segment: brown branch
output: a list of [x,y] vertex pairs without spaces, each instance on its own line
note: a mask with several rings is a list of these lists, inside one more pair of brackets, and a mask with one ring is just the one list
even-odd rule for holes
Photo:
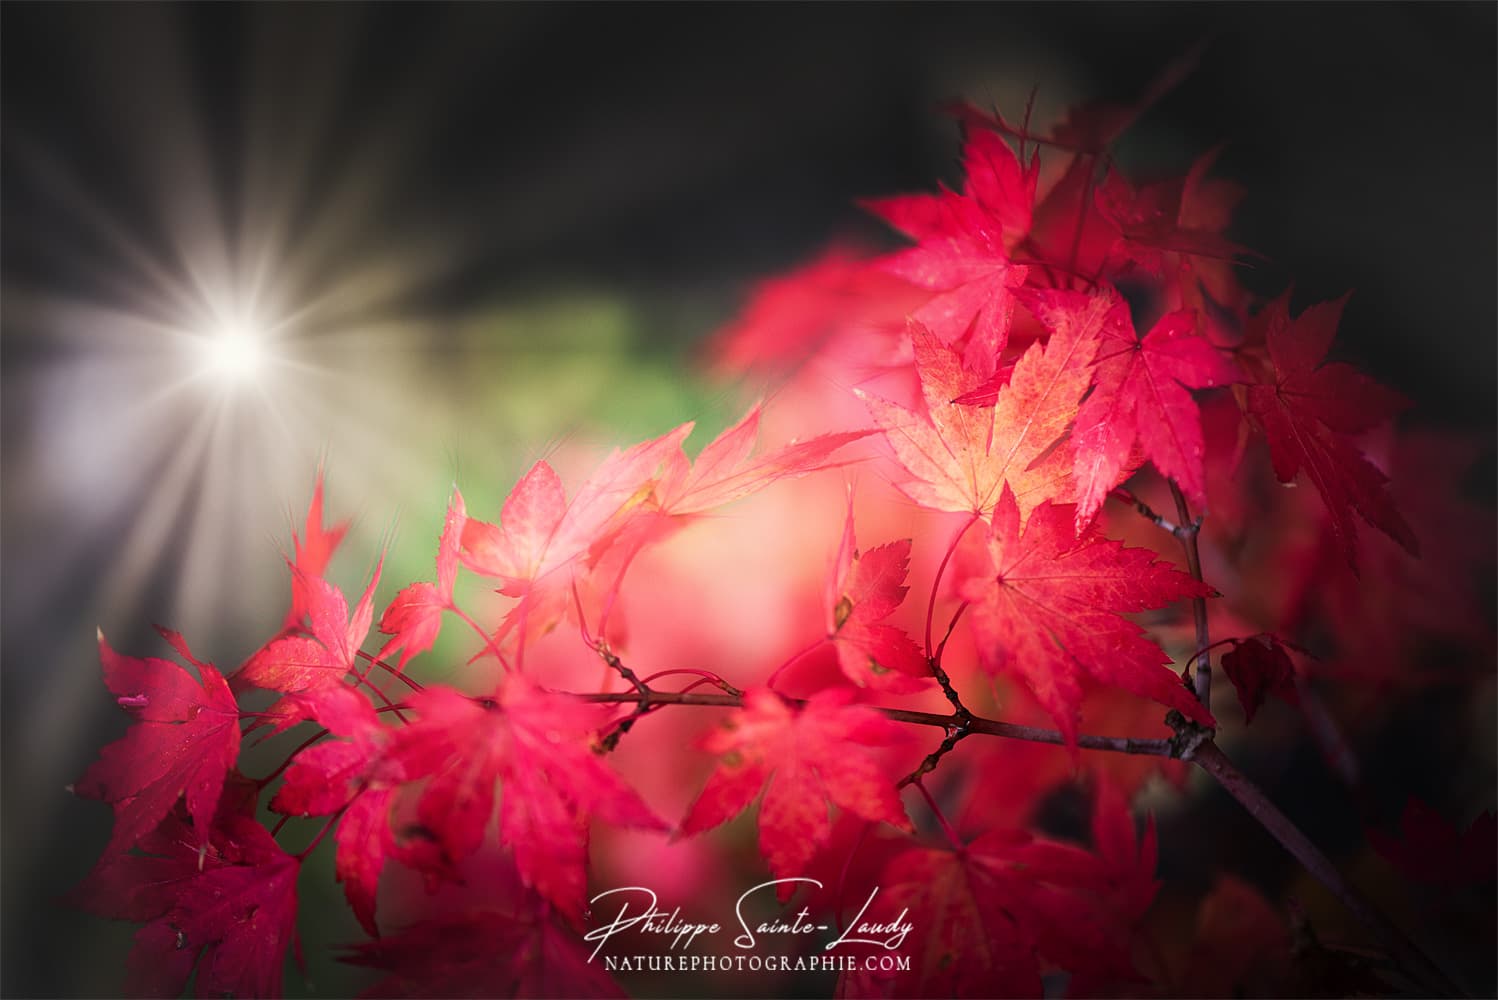
[[897,783],[897,788],[903,788],[912,784],[918,784],[925,775],[934,771],[944,756],[952,751],[960,741],[970,735],[972,731],[965,725],[948,732],[946,736],[936,750],[926,756],[916,769]]
[[1436,964],[1395,925],[1345,880],[1332,862],[1267,796],[1257,785],[1243,774],[1212,741],[1200,745],[1190,760],[1213,778],[1318,881],[1336,896],[1358,920],[1373,932],[1388,951],[1408,969],[1424,977],[1428,987],[1436,987],[1442,995],[1460,996],[1464,993]]
[[[955,713],[947,715],[891,708],[875,707],[877,711],[893,721],[939,728],[950,731],[965,728],[971,733],[1062,746],[1066,745],[1065,736],[1058,731],[1007,723],[976,716],[963,717]],[[1085,735],[1076,737],[1076,745],[1082,749],[1140,755],[1167,757],[1173,756],[1171,740]],[[742,695],[651,691],[647,699],[651,706],[674,705],[738,708],[743,706]],[[571,694],[575,698],[588,703],[615,704],[639,703],[644,697],[638,691]],[[806,702],[798,699],[785,699],[789,705],[803,706]]]
[[[1337,897],[1359,921],[1372,930],[1392,955],[1445,995],[1464,995],[1451,979],[1388,919],[1345,881],[1336,867],[1304,833],[1270,801],[1266,794],[1233,764],[1211,738],[1211,732],[1191,724],[1175,711],[1169,721],[1179,730],[1171,740],[1079,735],[1075,743],[1081,749],[1186,759],[1210,775],[1233,797],[1315,878]],[[1057,731],[1018,725],[955,712],[949,715],[880,707],[874,709],[893,721],[945,729],[947,734],[942,743],[901,785],[917,785],[961,739],[977,734],[1055,745],[1067,745],[1064,736]],[[743,695],[652,691],[647,695],[636,691],[570,694],[582,702],[610,704],[645,703],[654,709],[669,705],[743,708]],[[803,700],[786,698],[788,704],[802,706]]]
[[[1210,700],[1212,675],[1208,650],[1210,646],[1207,611],[1205,598],[1193,597],[1192,604],[1197,647],[1192,659],[1195,671],[1194,678],[1195,692],[1198,700],[1210,713]],[[1192,518],[1187,500],[1178,485],[1171,479],[1170,486],[1181,525],[1174,533],[1180,541],[1185,552],[1189,572],[1195,580],[1204,584],[1198,541],[1198,535],[1201,522]]]

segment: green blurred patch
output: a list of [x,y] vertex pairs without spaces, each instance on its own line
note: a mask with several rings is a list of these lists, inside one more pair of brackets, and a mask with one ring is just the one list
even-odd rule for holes
[[[653,305],[595,291],[561,289],[492,307],[448,330],[447,350],[434,349],[430,362],[452,395],[431,405],[461,407],[464,432],[453,447],[457,481],[471,516],[496,521],[504,499],[529,466],[564,442],[582,443],[603,454],[663,433],[689,419],[698,422],[686,449],[693,454],[743,413],[744,401],[697,375],[690,351],[717,318],[716,304],[675,301]],[[299,920],[307,964],[305,977],[288,961],[287,996],[350,996],[369,984],[370,973],[336,961],[336,946],[364,939],[332,871],[333,837],[328,837],[311,856],[299,885],[301,908]],[[434,560],[451,484],[431,482],[420,507],[402,510],[398,535],[388,552],[376,603],[377,613],[407,583],[435,578]],[[423,683],[452,682],[481,645],[471,629],[454,616],[446,616],[435,647],[408,664],[407,671]],[[243,765],[250,774],[266,774],[315,729],[304,725],[248,753]],[[355,594],[366,565],[362,554],[350,551],[336,557],[330,577]],[[460,572],[459,601],[467,609],[484,605],[485,581]],[[320,828],[320,819],[291,821],[285,842],[297,850]],[[402,684],[381,683],[393,699],[401,696]],[[478,615],[486,628],[497,624],[497,616]],[[380,636],[372,633],[365,649],[377,649]],[[568,476],[565,483],[569,496],[579,484]],[[263,810],[262,818],[273,825],[278,818]],[[276,784],[261,799],[268,803]]]

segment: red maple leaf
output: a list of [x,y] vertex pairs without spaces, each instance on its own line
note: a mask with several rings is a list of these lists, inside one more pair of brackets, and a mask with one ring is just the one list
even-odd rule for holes
[[254,818],[227,807],[219,812],[207,843],[200,847],[183,814],[173,813],[138,845],[142,853],[111,853],[70,896],[78,905],[101,916],[143,923],[127,961],[126,993],[141,997],[179,996],[195,969],[198,996],[280,997],[285,956],[295,934],[297,859],[285,853]]
[[393,636],[380,651],[377,658],[384,659],[397,647],[402,651],[396,669],[402,669],[411,658],[431,648],[440,630],[442,613],[453,605],[453,591],[458,565],[458,549],[466,521],[466,511],[461,493],[454,489],[441,533],[436,559],[437,583],[419,582],[411,584],[399,592],[382,615],[379,624],[380,632]]
[[827,466],[833,451],[871,432],[861,431],[827,434],[791,444],[767,454],[751,457],[758,430],[760,410],[757,406],[707,446],[692,463],[680,446],[693,428],[691,422],[622,452],[614,452],[567,503],[560,479],[543,460],[519,482],[503,507],[500,527],[470,518],[463,529],[461,558],[466,566],[478,573],[502,579],[501,593],[523,599],[507,616],[498,635],[507,634],[524,619],[528,635],[551,627],[570,603],[572,576],[567,571],[594,565],[625,531],[630,530],[629,552],[664,536],[678,520],[739,500],[777,480],[805,474]]
[[349,687],[335,687],[309,695],[315,717],[332,732],[350,739],[320,743],[298,753],[269,808],[289,816],[331,815],[342,810],[336,830],[335,873],[357,918],[369,933],[377,935],[376,902],[379,879],[387,860],[395,854],[396,844],[388,819],[396,789],[405,777],[402,770],[383,756],[389,737],[366,698]]
[[1181,598],[1212,596],[1212,589],[1160,561],[1148,550],[1127,548],[1092,532],[1076,538],[1073,507],[1048,503],[1036,508],[1022,530],[1017,502],[1007,489],[995,510],[990,532],[981,550],[965,549],[958,566],[958,594],[972,606],[968,616],[977,644],[980,665],[991,674],[1010,673],[1027,686],[1071,743],[1076,736],[1083,675],[1174,708],[1203,725],[1216,727],[1212,718],[1167,667],[1169,657],[1121,614],[1162,607]]
[[344,961],[385,971],[389,975],[360,996],[377,997],[530,998],[625,997],[601,965],[590,962],[589,950],[575,934],[538,912],[518,914],[487,909],[440,915],[377,941],[358,944]]
[[[862,963],[838,985],[840,996],[923,996],[1030,997],[1045,995],[1041,973],[1058,967],[1086,980],[1110,982],[1137,979],[1128,955],[1129,933],[1138,916],[1110,903],[1115,893],[1112,864],[1078,847],[1039,839],[1019,831],[993,830],[958,849],[917,846],[895,856],[880,873],[874,898],[851,925],[882,928],[871,939],[886,938],[885,928],[906,922],[915,934],[901,949],[913,959],[909,972],[879,975],[876,965]],[[1147,850],[1131,859],[1135,867],[1154,861]]]
[[738,422],[705,446],[691,463],[678,445],[667,459],[654,495],[660,512],[677,518],[702,513],[739,500],[781,479],[798,477],[829,466],[833,452],[872,433],[866,430],[824,434],[802,441],[795,441],[765,454],[753,455],[762,408],[756,405]]
[[1251,252],[1222,235],[1227,219],[1211,220],[1219,224],[1192,225],[1195,206],[1188,203],[1188,195],[1199,182],[1214,153],[1209,154],[1205,164],[1194,165],[1190,175],[1134,188],[1116,171],[1110,170],[1097,195],[1099,211],[1118,229],[1121,241],[1120,250],[1153,274],[1163,271],[1163,253],[1230,261],[1239,256],[1249,256]]
[[828,583],[826,599],[828,638],[835,645],[841,670],[854,684],[892,693],[907,693],[924,688],[932,676],[922,650],[899,627],[883,623],[902,603],[908,591],[904,581],[908,573],[911,539],[902,539],[860,553],[856,547],[851,493],[842,540]]
[[759,283],[738,316],[713,335],[711,349],[716,369],[734,378],[754,369],[790,370],[842,339],[845,334],[863,344],[879,333],[897,334],[903,327],[905,316],[924,302],[925,294],[902,279],[868,266],[867,255],[856,248],[834,245],[807,264]]
[[386,759],[408,780],[427,779],[416,809],[421,835],[411,841],[405,856],[414,866],[442,876],[479,848],[494,812],[497,784],[505,785],[500,818],[500,839],[511,846],[522,879],[572,920],[581,922],[585,887],[587,821],[591,817],[642,829],[663,829],[664,825],[592,748],[595,727],[585,705],[570,697],[541,690],[517,675],[508,680],[495,698],[478,701],[447,688],[430,687],[407,700],[418,719],[393,735]]
[[[883,821],[904,830],[912,829],[894,785],[874,757],[857,745],[881,745],[897,739],[898,727],[874,709],[849,703],[851,693],[844,688],[818,692],[798,711],[770,690],[758,689],[744,694],[744,709],[704,737],[702,748],[721,757],[718,765],[681,825],[679,835],[687,836],[715,827],[743,811],[764,791],[759,817],[760,849],[777,878],[799,875],[832,832],[827,809],[830,802],[869,821]],[[776,887],[783,902],[795,886],[785,882]]]
[[[349,522],[345,520],[329,528],[323,526],[324,477],[321,469],[319,469],[302,536],[293,532],[294,564],[304,574],[311,577],[320,577],[325,573],[332,556],[348,530]],[[285,622],[285,628],[294,628],[302,624],[309,610],[304,601],[304,594],[294,587],[291,606]]]
[[1388,420],[1407,405],[1407,400],[1344,363],[1324,364],[1345,304],[1344,299],[1311,306],[1292,321],[1288,313],[1288,293],[1266,306],[1254,320],[1268,348],[1269,364],[1261,366],[1247,392],[1247,413],[1267,436],[1275,472],[1281,482],[1291,483],[1303,469],[1323,498],[1331,518],[1332,528],[1350,566],[1356,570],[1356,530],[1352,517],[1354,511],[1416,555],[1419,543],[1387,493],[1388,478],[1367,460],[1349,438]]
[[965,145],[966,187],[962,196],[947,190],[935,195],[906,196],[869,202],[867,207],[918,242],[917,246],[893,254],[882,263],[885,270],[937,294],[913,313],[913,317],[946,344],[964,343],[964,362],[985,379],[992,375],[1008,339],[1014,304],[1013,291],[1024,284],[1029,268],[1012,263],[1011,253],[1028,231],[1038,172],[1037,160],[1025,168],[1005,141],[989,130],[972,130]]
[[1111,290],[1090,295],[1065,291],[1036,291],[1032,297],[1043,304],[1037,315],[1048,325],[1090,320],[1093,311],[1106,308],[1105,318],[1097,327],[1099,343],[1092,373],[1093,391],[1080,406],[1073,432],[1079,531],[1097,512],[1110,490],[1124,478],[1136,441],[1161,473],[1177,482],[1198,505],[1204,503],[1203,436],[1200,413],[1188,390],[1228,384],[1238,378],[1234,369],[1211,344],[1196,334],[1196,319],[1190,311],[1167,314],[1143,338],[1137,337],[1126,302]]
[[234,675],[235,684],[289,692],[300,692],[337,684],[356,667],[355,659],[372,623],[374,594],[383,564],[382,559],[351,615],[341,590],[321,577],[309,575],[292,565],[293,591],[307,611],[311,635],[283,634],[273,639],[253,655]]
[[1420,882],[1457,888],[1491,883],[1498,875],[1498,824],[1491,810],[1478,815],[1465,831],[1461,831],[1434,809],[1419,799],[1411,797],[1407,802],[1400,821],[1400,840],[1376,830],[1368,830],[1368,840],[1377,852],[1407,876]]
[[183,795],[200,843],[205,843],[227,774],[234,765],[240,748],[239,708],[227,682],[213,665],[195,659],[179,634],[158,628],[173,648],[198,670],[199,681],[178,664],[157,658],[132,658],[116,653],[99,632],[98,641],[105,682],[121,707],[137,719],[123,738],[107,746],[73,787],[78,795],[111,803],[116,816],[107,853],[126,851],[154,829]]
[[1284,643],[1271,633],[1234,641],[1233,649],[1224,654],[1221,659],[1223,670],[1234,686],[1245,714],[1245,723],[1249,723],[1270,694],[1291,705],[1299,705],[1299,693],[1295,682],[1296,672]]
[[[984,379],[963,367],[956,354],[919,326],[912,326],[912,337],[925,408],[921,412],[859,392],[909,477],[898,485],[914,502],[938,510],[989,515],[1007,484],[1025,513],[1044,500],[1070,496],[1072,467],[1070,450],[1057,445],[1068,431],[1091,376],[1086,364],[1095,354],[1097,332],[1107,313],[1098,308],[1058,326],[1047,344],[1033,344],[1015,365],[1010,383],[998,392],[991,410],[953,402],[978,387]],[[1044,312],[1044,299],[1030,299],[1026,303]]]

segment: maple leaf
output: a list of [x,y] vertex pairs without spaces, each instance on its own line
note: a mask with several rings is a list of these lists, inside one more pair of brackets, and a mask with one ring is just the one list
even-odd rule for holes
[[1099,211],[1119,230],[1120,251],[1156,275],[1162,270],[1164,252],[1229,261],[1241,256],[1250,256],[1252,252],[1221,235],[1227,219],[1221,218],[1216,225],[1190,226],[1192,205],[1187,203],[1188,185],[1198,184],[1206,166],[1199,163],[1188,176],[1134,188],[1116,171],[1110,170],[1097,194]]
[[1146,549],[1131,549],[1091,532],[1079,540],[1073,535],[1074,507],[1047,503],[1035,509],[1022,530],[1018,504],[1007,488],[994,513],[991,529],[982,550],[964,549],[958,565],[958,594],[972,606],[967,619],[974,634],[981,666],[990,674],[1008,673],[1021,680],[1056,722],[1070,745],[1074,745],[1083,690],[1081,675],[1174,708],[1203,725],[1216,728],[1212,718],[1165,665],[1171,659],[1122,614],[1158,608],[1183,598],[1213,596],[1212,589],[1160,561]]
[[693,424],[684,425],[662,464],[661,472],[651,491],[650,502],[634,510],[620,534],[626,539],[608,554],[614,558],[607,570],[613,575],[612,590],[617,591],[632,559],[648,545],[660,542],[699,515],[744,498],[779,480],[798,477],[833,466],[832,453],[875,432],[868,430],[822,434],[804,441],[793,441],[766,454],[754,455],[762,407],[756,405],[740,420],[703,448],[695,461],[688,459],[680,444]]
[[[998,391],[992,410],[953,402],[982,383],[982,378],[963,368],[956,354],[916,324],[910,330],[926,409],[922,413],[859,391],[909,478],[898,485],[914,502],[938,510],[990,515],[1006,484],[1026,514],[1041,501],[1070,495],[1072,463],[1068,449],[1056,446],[1069,428],[1091,377],[1086,364],[1095,355],[1097,331],[1106,318],[1107,310],[1097,307],[1059,323],[1048,344],[1033,344],[1016,363],[1009,384]],[[1046,319],[1045,299],[1021,297]]]
[[925,294],[902,279],[868,266],[867,254],[854,247],[835,245],[822,252],[815,260],[792,271],[758,283],[738,317],[713,335],[711,347],[716,370],[734,378],[752,369],[790,370],[845,338],[863,345],[886,340],[882,332],[897,333],[903,329],[904,317],[926,300]]
[[938,202],[936,234],[929,237],[916,246],[894,254],[883,263],[889,272],[937,294],[912,314],[912,318],[926,326],[945,343],[964,343],[963,360],[985,377],[991,374],[1009,338],[1016,292],[1028,276],[1028,267],[1012,263],[999,222],[976,200],[945,191]]
[[[304,574],[311,577],[321,577],[325,573],[332,556],[346,534],[350,523],[346,520],[326,529],[323,524],[324,482],[323,471],[319,468],[302,536],[293,532],[294,564]],[[285,621],[285,628],[294,628],[301,625],[309,611],[302,592],[294,588],[291,606]]]
[[918,245],[891,255],[881,265],[887,271],[937,294],[910,315],[946,344],[964,343],[964,363],[985,378],[991,376],[1008,341],[1014,304],[1014,291],[1025,283],[1029,268],[1012,263],[1011,253],[1028,231],[1038,172],[1038,161],[1025,168],[1005,141],[988,130],[972,130],[965,145],[966,186],[962,195],[945,190],[936,195],[915,195],[871,201],[865,205],[895,227],[918,241]]
[[496,785],[505,785],[500,818],[500,839],[512,847],[521,878],[572,920],[581,922],[586,874],[586,822],[591,817],[645,830],[666,828],[628,785],[591,750],[595,730],[583,705],[573,698],[541,690],[517,676],[508,679],[496,698],[479,702],[448,688],[430,687],[407,699],[418,720],[394,734],[386,756],[390,765],[400,767],[405,780],[428,779],[417,806],[421,837],[406,856],[416,867],[442,875],[479,848],[494,811]]
[[932,676],[923,652],[901,628],[883,623],[902,603],[909,589],[903,584],[908,573],[911,539],[898,540],[860,553],[856,546],[851,492],[841,545],[830,576],[826,598],[828,637],[836,649],[841,670],[855,684],[893,693],[906,693],[922,689]]
[[1274,635],[1267,633],[1235,641],[1232,649],[1221,657],[1223,670],[1233,684],[1245,714],[1245,723],[1249,723],[1271,693],[1290,705],[1299,705],[1299,694],[1295,682],[1295,670],[1284,643]]
[[[688,836],[715,827],[743,811],[764,791],[759,814],[760,849],[777,879],[797,875],[830,836],[828,801],[867,820],[885,822],[903,830],[912,829],[894,785],[871,754],[856,746],[885,744],[897,738],[898,726],[873,709],[851,704],[848,689],[833,689],[817,693],[798,710],[770,690],[758,689],[745,693],[743,710],[703,738],[702,748],[721,757],[718,765],[680,826],[679,835]],[[794,886],[786,882],[776,887],[782,901],[788,898]]]
[[463,529],[461,559],[473,571],[502,579],[501,594],[523,598],[498,631],[502,637],[525,618],[528,632],[547,628],[560,617],[569,600],[571,576],[557,571],[596,563],[621,535],[628,531],[630,553],[662,537],[683,519],[743,498],[779,479],[799,476],[828,466],[832,452],[872,432],[858,431],[829,434],[790,444],[768,454],[752,457],[761,409],[757,406],[702,450],[695,462],[688,460],[680,445],[695,426],[690,422],[623,452],[614,451],[568,505],[559,476],[543,461],[536,464],[505,501],[500,527],[470,518]]
[[1232,876],[1220,876],[1214,888],[1198,906],[1194,939],[1187,954],[1187,968],[1181,982],[1173,983],[1175,995],[1211,997],[1300,995],[1288,989],[1291,972],[1290,939],[1285,919],[1255,887]]
[[1082,848],[1038,839],[1018,831],[993,830],[956,850],[917,846],[896,855],[879,875],[875,900],[857,919],[879,927],[903,921],[920,930],[909,972],[884,979],[863,963],[839,985],[839,995],[1027,997],[1044,996],[1041,973],[1059,967],[1081,978],[1109,982],[1136,979],[1126,946],[1134,915],[1120,913],[1106,901],[1111,885],[1109,866]]
[[1091,829],[1094,849],[1106,873],[1112,890],[1110,896],[1119,913],[1132,921],[1141,918],[1153,903],[1160,884],[1154,877],[1158,856],[1158,838],[1153,816],[1148,817],[1142,837],[1137,831],[1128,801],[1118,786],[1100,774],[1095,783]]
[[382,727],[368,699],[351,688],[337,687],[295,697],[309,702],[318,721],[345,740],[320,743],[298,752],[269,808],[289,816],[331,815],[342,810],[335,833],[335,877],[344,885],[346,898],[361,924],[372,935],[378,936],[376,901],[379,879],[387,860],[397,852],[388,817],[397,787],[406,779],[403,770],[384,756],[389,731]]
[[183,796],[200,844],[206,842],[227,774],[235,763],[240,745],[239,708],[227,683],[214,665],[196,660],[179,634],[158,627],[159,633],[200,673],[197,681],[180,665],[163,659],[126,657],[111,649],[100,631],[97,641],[106,684],[116,696],[117,703],[137,720],[120,740],[108,745],[73,787],[78,795],[111,803],[116,820],[106,852],[125,851],[149,834]]
[[588,949],[577,936],[539,913],[518,914],[490,909],[440,915],[378,941],[359,943],[343,961],[385,971],[389,975],[361,995],[367,997],[451,997],[456,998],[527,997],[621,997],[626,996],[599,964],[591,963]]
[[566,497],[560,478],[551,466],[543,460],[537,462],[517,483],[505,500],[498,526],[474,519],[466,520],[461,533],[463,563],[476,572],[501,579],[500,593],[514,597],[523,596],[530,582],[540,575],[551,538],[566,513]]
[[453,592],[458,564],[458,549],[466,521],[466,511],[461,493],[455,487],[445,519],[436,557],[437,583],[416,582],[401,590],[382,614],[379,624],[380,632],[393,636],[377,654],[377,659],[386,659],[395,648],[402,651],[395,668],[399,671],[413,657],[431,648],[440,630],[442,613],[453,605]]
[[1267,437],[1275,472],[1281,482],[1291,483],[1303,469],[1323,498],[1337,539],[1353,571],[1357,571],[1356,529],[1352,519],[1353,510],[1414,554],[1419,554],[1415,536],[1387,494],[1388,479],[1347,439],[1390,419],[1407,405],[1407,400],[1343,363],[1324,364],[1347,298],[1311,306],[1291,321],[1287,293],[1265,307],[1254,320],[1267,346],[1270,364],[1256,372],[1256,382],[1247,389],[1247,413]]
[[1080,406],[1072,436],[1079,530],[1094,517],[1109,492],[1125,475],[1136,440],[1162,474],[1175,481],[1198,504],[1204,503],[1203,436],[1200,413],[1187,389],[1220,386],[1239,379],[1233,367],[1205,340],[1197,336],[1195,315],[1186,311],[1167,314],[1142,339],[1136,335],[1126,302],[1112,291],[1087,294],[1065,291],[1036,291],[1032,298],[1042,306],[1037,314],[1048,325],[1090,321],[1093,310],[1106,309],[1104,320],[1096,326],[1099,342],[1093,366],[1093,391]]
[[196,966],[196,989],[199,996],[280,997],[285,954],[295,934],[297,859],[285,853],[254,818],[222,808],[206,844],[198,847],[184,816],[174,812],[138,845],[142,853],[111,853],[71,895],[72,901],[97,915],[143,923],[127,961],[126,992],[134,996],[179,996]]
[[245,731],[245,736],[261,728],[269,728],[261,737],[262,741],[279,734],[304,721],[315,721],[335,735],[349,737],[363,728],[367,718],[373,718],[369,699],[354,686],[339,684],[313,688],[284,696],[257,717]]
[[1479,814],[1463,832],[1419,798],[1410,797],[1400,818],[1401,839],[1396,839],[1378,830],[1367,830],[1368,841],[1377,852],[1407,876],[1420,882],[1457,888],[1492,882],[1498,875],[1495,848],[1498,844],[1498,823],[1492,810]]
[[834,451],[873,433],[866,430],[830,433],[788,444],[769,453],[752,456],[760,422],[761,406],[755,405],[742,418],[703,448],[694,462],[689,462],[679,445],[667,459],[655,492],[659,511],[677,518],[705,512],[744,498],[778,480],[800,476],[828,467]]
[[352,614],[341,590],[319,576],[310,576],[292,565],[294,593],[300,594],[310,622],[311,635],[283,634],[273,639],[253,655],[234,675],[235,684],[289,692],[299,692],[340,684],[344,676],[356,668],[355,659],[372,623],[374,594],[383,564],[382,558]]

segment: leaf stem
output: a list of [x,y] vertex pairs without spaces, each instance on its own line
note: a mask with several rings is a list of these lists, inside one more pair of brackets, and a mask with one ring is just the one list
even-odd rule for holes
[[298,862],[304,861],[335,826],[348,807],[347,803],[330,817],[322,829],[303,851],[295,856]]
[[421,684],[397,668],[378,658],[359,649],[355,654],[370,664],[381,668],[404,683],[412,690],[418,692],[424,690]]
[[475,620],[454,603],[448,605],[448,609],[456,615],[478,634],[483,641],[487,650],[495,656],[507,674],[512,673],[512,668],[502,652],[492,638]]
[[257,780],[256,784],[263,789],[290,766],[299,754],[326,736],[330,735],[330,731],[324,728],[307,739],[289,754],[285,760],[274,770],[263,778]]
[[929,791],[919,779],[911,783],[919,791],[939,823],[945,836],[955,851],[961,851],[963,846],[955,830],[950,824]]
[[928,604],[925,626],[925,649],[928,660],[933,657],[932,627],[934,615],[934,610],[940,583],[946,568],[961,540],[973,524],[977,523],[981,516],[978,512],[974,512],[952,539],[939,565],[932,583]]

